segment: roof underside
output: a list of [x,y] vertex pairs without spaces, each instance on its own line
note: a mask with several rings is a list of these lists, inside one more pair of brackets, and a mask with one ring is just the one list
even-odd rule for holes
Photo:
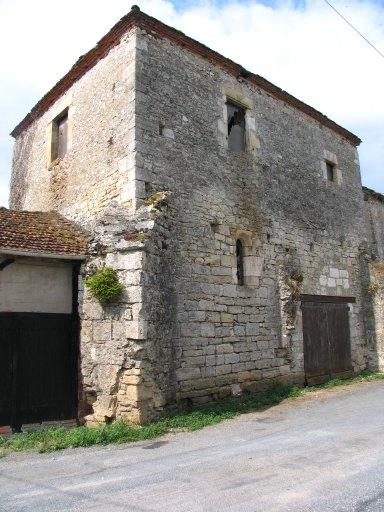
[[157,36],[164,37],[221,67],[229,73],[246,81],[254,84],[279,99],[303,112],[329,128],[356,146],[362,141],[355,135],[331,120],[321,113],[258,75],[245,70],[242,66],[225,57],[181,32],[140,11],[137,6],[133,6],[130,12],[125,16],[87,53],[79,58],[75,64],[70,70],[32,109],[30,113],[15,127],[11,134],[15,138],[26,129],[31,123],[45,112],[53,103],[102,58],[106,56],[111,49],[118,44],[122,36],[130,30],[133,26],[137,26]]
[[54,212],[33,212],[9,210],[5,208],[0,208],[0,250],[6,251],[7,250],[18,252],[35,254],[76,255],[82,256],[86,254],[89,246],[90,238],[86,235],[75,225],[58,214]]

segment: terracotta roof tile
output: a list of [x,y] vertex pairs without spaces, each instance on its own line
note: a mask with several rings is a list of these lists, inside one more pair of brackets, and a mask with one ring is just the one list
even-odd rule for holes
[[0,250],[9,250],[39,254],[85,255],[88,249],[90,237],[79,229],[76,225],[55,212],[23,211],[9,210],[0,206]]

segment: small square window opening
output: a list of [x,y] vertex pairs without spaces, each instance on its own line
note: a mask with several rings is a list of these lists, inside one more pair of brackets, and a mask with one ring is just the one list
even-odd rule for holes
[[227,112],[228,134],[228,148],[233,151],[238,152],[245,152],[245,109],[228,101],[227,104]]
[[336,180],[336,172],[335,165],[331,163],[327,162],[326,162],[327,180],[331,182],[335,182]]
[[67,152],[68,140],[68,108],[52,121],[52,131],[51,154],[51,162],[55,161],[56,159],[63,158]]

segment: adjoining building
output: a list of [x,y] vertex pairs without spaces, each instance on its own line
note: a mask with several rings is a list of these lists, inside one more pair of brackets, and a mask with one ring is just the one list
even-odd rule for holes
[[73,224],[55,212],[42,212],[12,211],[0,207],[0,425],[12,425],[19,428],[24,423],[37,423],[49,419],[62,420],[77,418],[78,389],[79,327],[77,282],[81,262],[85,260],[91,239]]
[[[71,412],[91,424],[119,419],[142,423],[169,409],[263,388],[273,380],[313,384],[332,377],[346,377],[368,368],[383,368],[383,260],[384,256],[383,201],[380,195],[362,188],[357,149],[360,139],[319,112],[265,80],[187,36],[134,8],[40,100],[13,132],[15,146],[11,190],[10,211],[2,210],[1,215],[33,215],[23,211],[41,210],[42,219],[53,211],[88,233],[78,247],[69,249],[79,263],[79,284],[71,287],[79,315],[77,396],[72,391]],[[84,285],[84,278],[103,265],[115,269],[125,290],[120,298],[103,307]],[[31,372],[31,378],[48,386],[43,367],[38,374]],[[50,332],[55,347],[68,342]],[[0,330],[0,350],[5,350],[4,323]],[[60,359],[55,356],[50,367],[62,370]],[[55,419],[57,413],[34,418],[41,421]],[[13,263],[0,272],[1,294],[4,271],[11,272]],[[18,376],[19,386],[28,386],[28,380]],[[49,340],[38,339],[49,352]],[[11,256],[0,247],[5,263]],[[0,401],[5,395],[5,384],[0,386]]]

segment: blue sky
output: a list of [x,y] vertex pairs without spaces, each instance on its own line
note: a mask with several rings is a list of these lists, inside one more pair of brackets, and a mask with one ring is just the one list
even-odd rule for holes
[[[12,151],[12,140],[9,133],[37,101],[70,68],[80,55],[88,51],[135,2],[146,12],[179,29],[269,80],[322,112],[364,139],[359,150],[363,184],[384,193],[383,169],[384,165],[384,59],[379,56],[342,21],[323,0],[218,0],[214,1],[204,0],[112,0],[66,0],[65,9],[55,12],[55,3],[50,0],[0,0],[0,60],[2,64],[0,86],[0,205],[7,203]],[[333,4],[384,53],[384,0],[334,0]],[[71,37],[57,37],[57,22],[60,14],[60,27]]]

